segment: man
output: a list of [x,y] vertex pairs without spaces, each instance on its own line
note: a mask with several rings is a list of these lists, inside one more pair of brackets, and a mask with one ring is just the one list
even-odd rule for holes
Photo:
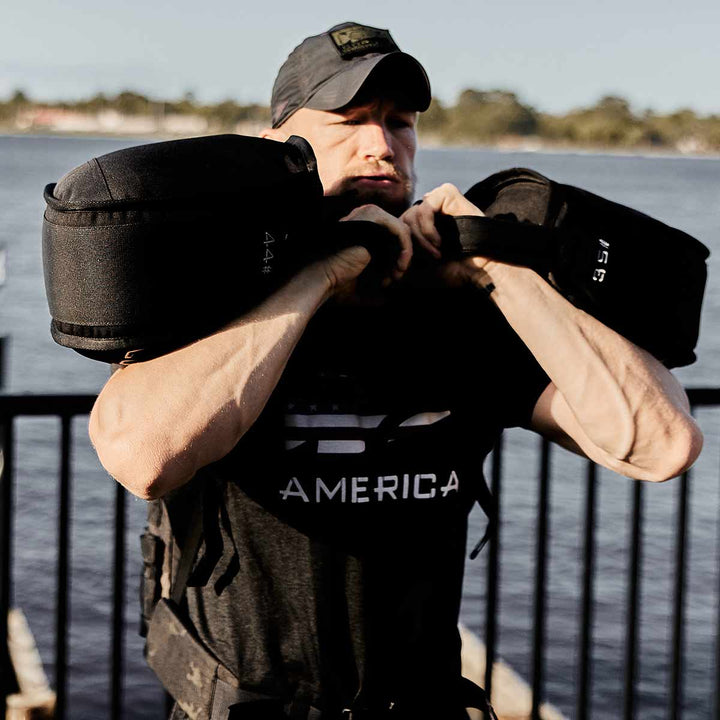
[[[186,594],[188,618],[198,639],[238,679],[241,689],[229,717],[376,718],[463,718],[469,699],[460,677],[457,625],[469,511],[480,492],[482,462],[505,427],[524,425],[629,477],[656,481],[672,477],[693,462],[702,444],[682,389],[658,361],[568,303],[533,271],[480,258],[443,264],[434,214],[482,214],[452,186],[442,185],[408,210],[413,195],[416,112],[427,108],[431,92],[422,66],[397,48],[387,31],[346,23],[302,42],[281,68],[272,94],[273,125],[263,136],[280,141],[296,133],[312,143],[326,195],[339,196],[356,206],[343,221],[372,220],[394,234],[400,251],[389,278],[366,281],[369,252],[355,246],[308,265],[258,307],[211,336],[165,356],[117,371],[103,390],[91,415],[90,433],[101,460],[112,476],[141,498],[167,497],[191,488],[202,496],[204,541]],[[436,287],[410,278],[417,265]]]

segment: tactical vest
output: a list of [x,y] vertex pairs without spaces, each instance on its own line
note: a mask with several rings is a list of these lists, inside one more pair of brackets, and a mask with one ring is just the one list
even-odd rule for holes
[[[145,657],[149,665],[178,706],[192,720],[232,720],[235,711],[251,706],[258,717],[280,717],[298,720],[407,720],[421,716],[427,708],[422,697],[414,698],[412,703],[380,705],[359,696],[339,714],[324,712],[300,699],[286,700],[257,693],[241,687],[239,679],[201,642],[188,619],[185,604],[185,591],[192,574],[192,584],[203,584],[202,561],[195,563],[203,540],[203,517],[214,519],[213,506],[217,499],[217,482],[208,469],[200,471],[188,485],[162,499],[150,501],[148,505],[147,525],[141,539],[143,570],[141,585],[141,634],[146,637]],[[450,693],[455,700],[453,708],[438,708],[436,715],[451,720],[464,720],[466,707],[481,709],[489,720],[498,720],[483,690],[467,679],[459,677],[455,688]]]

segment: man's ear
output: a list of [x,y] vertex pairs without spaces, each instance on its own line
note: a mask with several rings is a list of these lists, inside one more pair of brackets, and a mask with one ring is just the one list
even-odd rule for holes
[[281,128],[274,128],[266,127],[261,130],[259,136],[264,139],[269,139],[281,142],[285,142],[289,137],[287,133]]

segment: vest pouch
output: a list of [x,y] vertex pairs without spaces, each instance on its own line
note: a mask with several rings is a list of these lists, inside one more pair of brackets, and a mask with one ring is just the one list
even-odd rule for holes
[[160,580],[165,552],[165,544],[161,538],[150,532],[145,532],[140,537],[143,566],[140,587],[140,603],[141,607],[140,634],[144,638],[147,634],[148,626],[155,607],[161,596],[161,584]]
[[217,720],[228,717],[231,706],[247,697],[247,693],[239,689],[237,679],[209,651],[197,638],[194,633],[179,616],[172,602],[162,597],[155,606],[146,641],[145,654],[147,662],[165,688],[191,720]]

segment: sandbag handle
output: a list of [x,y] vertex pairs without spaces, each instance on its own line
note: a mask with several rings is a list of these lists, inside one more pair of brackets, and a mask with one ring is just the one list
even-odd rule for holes
[[449,260],[475,256],[484,256],[503,262],[529,267],[546,276],[552,266],[558,243],[556,231],[531,223],[506,220],[481,216],[460,216],[438,215],[436,219],[436,226],[442,238],[442,247],[443,259]]

